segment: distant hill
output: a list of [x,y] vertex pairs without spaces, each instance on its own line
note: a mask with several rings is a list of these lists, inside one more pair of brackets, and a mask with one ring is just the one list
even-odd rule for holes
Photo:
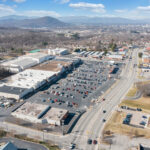
[[77,16],[73,16],[61,17],[57,19],[52,17],[47,16],[45,17],[40,17],[34,18],[36,17],[32,17],[20,16],[12,15],[10,16],[0,17],[0,27],[10,27],[29,28],[56,28],[71,27],[75,25],[105,25],[118,24],[116,25],[123,24],[150,24],[150,20],[149,19],[145,20],[136,20],[124,18],[114,17],[95,17]]
[[150,21],[148,20],[136,20],[123,18],[115,17],[94,17],[78,16],[66,16],[68,17],[64,17],[58,18],[62,21],[67,23],[80,24],[86,24],[86,25],[90,24],[94,25],[103,24],[141,24],[150,23]]
[[10,16],[6,16],[0,17],[0,20],[14,20],[12,19],[17,20],[30,19],[34,17],[21,16],[13,15],[8,15]]
[[1,19],[3,18],[0,18],[0,27],[15,27],[30,28],[53,28],[64,27],[71,26],[67,23],[65,23],[63,22],[58,20],[58,19],[51,17],[43,17],[37,18],[21,19],[22,18],[17,19],[13,17],[11,18],[10,16],[9,18],[5,17],[6,18]]

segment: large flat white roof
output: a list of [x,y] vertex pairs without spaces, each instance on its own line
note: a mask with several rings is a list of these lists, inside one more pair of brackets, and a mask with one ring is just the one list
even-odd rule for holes
[[8,79],[7,77],[7,82],[3,84],[5,85],[15,87],[27,88],[27,89],[39,87],[37,86],[39,85],[43,82],[47,80],[49,78],[56,74],[57,72],[50,71],[36,70],[32,69],[28,69],[15,75],[11,76]]
[[34,54],[29,54],[18,57],[12,60],[1,63],[2,66],[13,67],[19,67],[23,69],[27,69],[25,68],[33,66],[35,65],[42,61],[46,60],[51,57],[50,55],[43,53],[32,53]]

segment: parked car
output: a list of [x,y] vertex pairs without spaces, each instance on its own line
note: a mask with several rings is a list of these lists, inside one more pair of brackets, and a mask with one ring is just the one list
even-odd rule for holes
[[137,108],[137,111],[142,111],[142,109],[141,108]]
[[145,126],[146,122],[142,121],[141,120],[140,125],[141,125]]

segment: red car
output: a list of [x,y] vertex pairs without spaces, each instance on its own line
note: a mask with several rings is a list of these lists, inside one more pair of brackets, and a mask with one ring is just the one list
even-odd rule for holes
[[96,146],[97,142],[96,140],[95,140],[93,140],[93,144],[95,144]]
[[101,99],[104,101],[105,101],[105,98]]

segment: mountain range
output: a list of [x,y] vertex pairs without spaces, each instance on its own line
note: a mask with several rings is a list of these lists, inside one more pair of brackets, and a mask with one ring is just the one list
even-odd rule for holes
[[85,24],[89,25],[88,24],[92,25],[105,24],[105,25],[110,24],[145,24],[150,23],[150,20],[136,20],[124,18],[116,17],[95,17],[79,16],[66,16],[68,17],[64,17],[58,18],[62,21],[67,23],[78,24]]
[[71,26],[67,23],[65,23],[57,19],[52,17],[49,17],[45,16],[47,17],[34,18],[30,18],[23,16],[8,16],[0,18],[0,27],[11,27],[28,28],[53,28],[66,27]]
[[113,17],[95,17],[77,16],[72,16],[56,18],[50,17],[49,16],[43,17],[33,17],[19,16],[11,15],[13,16],[8,16],[0,17],[0,27],[10,27],[29,28],[57,28],[70,27],[74,25],[99,25],[103,24],[107,25],[114,24],[149,24],[150,22],[150,20],[135,20],[123,18]]

